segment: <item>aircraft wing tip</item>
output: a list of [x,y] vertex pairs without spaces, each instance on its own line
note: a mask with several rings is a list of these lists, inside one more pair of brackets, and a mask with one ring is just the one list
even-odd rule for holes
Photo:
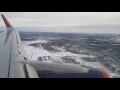
[[6,25],[6,27],[12,27],[8,20],[7,20],[3,14],[1,14],[2,18],[3,18],[4,22]]
[[5,15],[1,14],[2,17]]

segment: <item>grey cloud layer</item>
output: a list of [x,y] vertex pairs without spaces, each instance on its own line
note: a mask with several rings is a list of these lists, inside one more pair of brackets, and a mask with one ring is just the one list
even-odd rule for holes
[[[4,14],[9,20],[12,24],[12,25],[16,27],[20,27],[20,26],[22,27],[27,26],[27,28],[32,27],[32,25],[35,29],[35,26],[40,26],[39,28],[41,28],[41,26],[45,26],[48,25],[48,26],[52,25],[54,26],[58,25],[57,26],[71,25],[75,26],[73,25],[91,25],[95,24],[93,25],[102,24],[120,24],[120,12],[0,12],[0,14]],[[2,20],[2,18],[0,18],[0,27],[4,26],[4,24]],[[94,30],[92,31],[94,32],[103,32],[98,29]],[[50,31],[54,31],[55,30],[49,29],[46,30]],[[71,33],[72,31],[71,29],[74,27],[70,28],[69,29]],[[77,29],[78,32],[82,30]],[[105,32],[109,32],[107,29]],[[58,30],[59,31],[57,28],[56,31]],[[67,29],[66,32],[68,32]],[[117,32],[119,32],[118,29]]]

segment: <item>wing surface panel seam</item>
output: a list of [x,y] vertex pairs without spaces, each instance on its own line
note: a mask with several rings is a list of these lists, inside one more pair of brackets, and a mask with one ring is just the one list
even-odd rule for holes
[[13,34],[12,32],[12,37],[11,44],[10,57],[9,62],[8,73],[8,77],[9,79],[10,69],[11,60],[12,48],[12,44],[13,38]]

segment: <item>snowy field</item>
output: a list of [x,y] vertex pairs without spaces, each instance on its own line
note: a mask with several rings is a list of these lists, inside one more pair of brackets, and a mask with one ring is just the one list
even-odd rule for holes
[[[56,46],[52,46],[52,48],[59,50],[59,52],[53,52],[47,51],[47,50],[43,48],[41,44],[43,43],[47,43],[47,41],[45,40],[38,40],[34,41],[23,41],[24,48],[26,52],[27,56],[29,60],[39,61],[39,57],[42,61],[45,61],[53,63],[65,63],[63,59],[61,58],[64,57],[69,57],[75,60],[73,64],[77,64],[78,66],[78,64],[87,66],[91,67],[104,69],[108,72],[113,76],[115,77],[119,77],[119,75],[111,72],[111,71],[108,70],[108,69],[98,62],[88,62],[81,59],[81,58],[85,57],[94,58],[96,57],[92,55],[78,54],[73,53],[69,52],[67,52],[66,53],[65,48],[61,48]],[[29,44],[35,44],[38,43],[40,44],[37,44],[37,47],[32,46]]]
[[71,33],[62,33],[36,32],[20,32],[21,39],[23,43],[25,50],[29,60],[40,61],[44,61],[54,63],[59,63],[59,64],[63,63],[79,65],[83,65],[91,67],[104,69],[111,74],[114,78],[120,77],[120,35],[114,34],[95,34]]

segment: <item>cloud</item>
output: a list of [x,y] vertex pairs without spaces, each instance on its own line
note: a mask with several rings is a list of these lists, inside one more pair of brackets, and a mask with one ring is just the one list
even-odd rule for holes
[[107,33],[120,34],[120,25],[79,25],[77,26],[38,26],[24,27],[16,27],[16,30],[27,32],[29,31],[32,32],[60,32],[64,33],[62,32],[77,33]]
[[[116,24],[120,24],[120,12],[0,12],[0,14],[4,14],[14,27],[18,28],[18,27],[20,28],[21,27],[34,28],[38,30],[38,26],[40,28],[47,28],[46,30],[47,32],[47,30],[53,32],[51,31],[55,31],[59,32],[63,27],[61,26],[69,26],[69,28],[68,32],[73,32],[73,28],[72,26],[79,26],[82,25],[82,26],[89,25],[95,25],[106,24],[104,25],[108,24],[111,25]],[[0,18],[0,27],[1,27],[5,26],[3,22],[2,18]],[[102,30],[100,30],[97,26],[96,30],[93,30],[93,32],[103,32]],[[75,27],[74,28],[77,32],[81,32],[81,30],[79,29],[75,29],[77,28]],[[52,30],[53,28],[53,26],[57,26],[56,29],[57,30]],[[105,32],[109,32],[108,33],[110,32],[108,29],[104,31]],[[114,32],[112,31],[111,31],[112,33]],[[88,31],[87,29],[86,32]],[[32,30],[31,28],[30,30]],[[118,30],[117,32],[119,32]],[[68,27],[67,28],[68,30]]]

